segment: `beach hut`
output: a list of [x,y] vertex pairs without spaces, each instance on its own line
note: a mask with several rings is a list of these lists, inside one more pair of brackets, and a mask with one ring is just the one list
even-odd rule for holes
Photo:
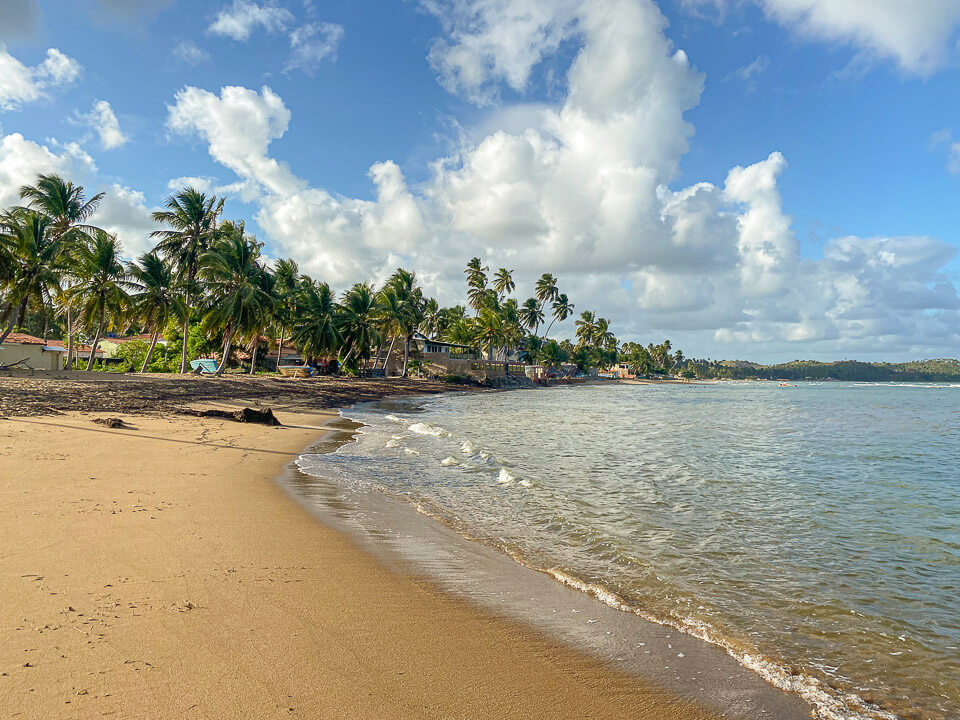
[[0,368],[15,365],[24,369],[45,370],[58,370],[62,368],[65,352],[63,348],[37,337],[22,333],[11,333],[0,347]]

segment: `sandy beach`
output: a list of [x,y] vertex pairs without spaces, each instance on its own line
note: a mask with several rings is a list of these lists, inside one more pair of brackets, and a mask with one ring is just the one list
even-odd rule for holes
[[[319,437],[334,411],[278,411],[283,427],[275,428],[170,414],[88,413],[10,417],[0,420],[0,694],[2,717],[245,718],[292,717],[317,718],[710,718],[712,713],[565,647],[520,624],[481,611],[417,579],[389,570],[338,532],[323,525],[287,496],[274,481],[285,465]],[[92,421],[106,415],[123,417],[128,429],[108,429]]]

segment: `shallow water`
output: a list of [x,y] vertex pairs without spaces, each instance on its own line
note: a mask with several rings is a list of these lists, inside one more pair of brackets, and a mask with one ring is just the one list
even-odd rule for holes
[[300,468],[345,486],[374,487],[412,500],[454,527],[576,587],[588,588],[608,603],[678,627],[716,643],[775,684],[800,692],[825,717],[902,717],[955,718],[960,716],[960,573],[960,388],[822,383],[783,388],[771,383],[727,383],[697,386],[591,386],[436,398],[359,406],[344,414],[366,424],[358,440],[329,455],[303,455]]

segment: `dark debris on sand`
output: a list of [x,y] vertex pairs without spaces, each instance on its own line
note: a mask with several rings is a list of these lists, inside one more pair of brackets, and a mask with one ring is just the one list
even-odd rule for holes
[[32,377],[0,377],[0,417],[49,415],[72,411],[87,412],[111,412],[131,414],[194,414],[196,405],[221,402],[239,402],[290,411],[340,407],[393,395],[435,394],[453,389],[449,384],[434,381],[396,378],[384,379],[326,378],[296,380],[267,377],[224,377],[218,379],[188,376],[126,375],[106,375],[97,373],[89,379],[74,380]]

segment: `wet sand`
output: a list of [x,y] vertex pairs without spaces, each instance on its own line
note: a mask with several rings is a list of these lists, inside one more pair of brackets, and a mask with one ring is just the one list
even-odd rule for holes
[[540,631],[474,606],[414,576],[391,570],[341,532],[320,523],[274,482],[284,466],[321,434],[331,412],[279,412],[282,429],[164,414],[122,415],[130,429],[110,430],[91,422],[102,413],[0,419],[0,620],[0,705],[4,717],[243,718],[681,718],[693,720],[720,716],[705,707],[567,647]]

